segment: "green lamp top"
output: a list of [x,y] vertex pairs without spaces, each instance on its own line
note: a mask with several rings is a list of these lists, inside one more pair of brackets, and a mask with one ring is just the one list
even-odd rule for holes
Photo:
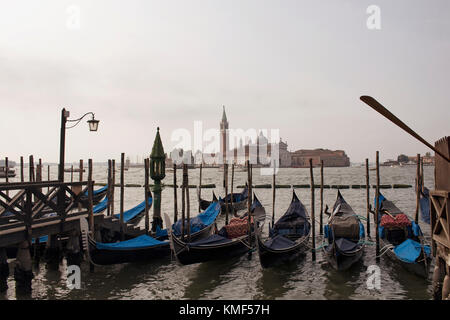
[[159,126],[157,129],[157,133],[155,138],[154,143],[150,157],[153,158],[158,158],[165,159],[165,154],[164,150],[160,136],[159,130]]

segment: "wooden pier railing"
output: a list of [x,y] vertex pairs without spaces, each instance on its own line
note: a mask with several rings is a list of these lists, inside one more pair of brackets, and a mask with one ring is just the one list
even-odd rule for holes
[[[0,184],[0,247],[16,244],[26,240],[31,241],[32,238],[60,233],[69,231],[80,228],[78,219],[82,216],[87,217],[89,214],[89,207],[86,207],[86,193],[88,182],[80,182],[62,183],[58,181],[48,181],[46,182],[32,182],[10,183]],[[102,219],[104,215],[98,214],[95,220]]]

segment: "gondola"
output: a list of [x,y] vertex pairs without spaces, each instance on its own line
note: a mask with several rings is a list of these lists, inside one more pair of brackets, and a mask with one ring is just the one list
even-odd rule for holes
[[[147,261],[158,258],[169,256],[171,251],[169,240],[162,240],[162,237],[154,237],[146,235],[142,235],[129,240],[112,243],[105,243],[97,242],[89,236],[88,238],[89,248],[89,257],[94,264],[103,265],[143,261]],[[214,232],[215,225],[215,221],[220,212],[220,204],[214,201],[206,210],[190,220],[192,230],[196,230],[191,235],[192,239],[197,240],[207,237]],[[174,233],[178,234],[181,223],[181,220],[170,227]]]
[[[222,227],[218,233],[197,241],[191,239],[190,243],[184,241],[178,236],[169,232],[171,247],[177,259],[181,264],[186,265],[214,260],[226,259],[232,256],[236,256],[241,255],[253,250],[253,241],[255,237],[254,226],[251,226],[252,231],[250,235],[248,233],[248,212],[239,218],[233,218],[228,225]],[[254,195],[254,201],[251,207],[251,211],[255,219],[255,223],[258,229],[262,227],[265,219],[265,210],[259,200]],[[242,235],[235,237],[227,231],[232,224],[233,219],[242,219],[243,224],[239,225],[244,228]],[[166,223],[170,221],[166,213],[165,215]]]
[[323,252],[329,264],[335,269],[339,271],[348,269],[358,261],[360,260],[363,254],[365,246],[365,232],[364,227],[359,218],[348,203],[344,199],[339,190],[338,191],[337,198],[331,214],[326,211],[330,216],[327,224],[324,228],[324,239]]
[[405,215],[404,212],[394,205],[394,203],[388,200],[380,193],[379,197],[380,207],[379,205],[380,219],[379,233],[380,245],[380,255],[387,255],[393,261],[397,263],[410,272],[424,278],[428,278],[431,262],[431,250],[429,245],[424,244],[423,239],[423,235],[419,225]]
[[[228,202],[229,213],[234,212],[245,209],[247,204],[248,192],[248,186],[246,185],[243,191],[239,193],[228,194],[223,198],[219,197],[219,201],[221,205],[222,213],[226,212],[226,202]],[[205,200],[200,198],[199,201],[201,210],[205,210],[209,205],[213,201],[218,199],[213,191],[213,199],[212,201]],[[231,198],[233,195],[233,204],[231,207]]]
[[293,261],[304,254],[308,248],[310,233],[310,225],[309,216],[306,209],[302,203],[298,198],[294,190],[292,200],[289,207],[282,217],[271,227],[269,227],[269,238],[265,241],[262,240],[260,233],[257,233],[257,246],[260,262],[263,268],[267,268]]
[[[101,188],[93,191],[93,197],[92,195],[93,205],[95,205],[99,204],[106,195],[108,190],[108,186],[105,186]],[[85,191],[83,195],[79,198],[79,201],[86,210],[89,206],[89,202],[88,191]],[[67,206],[71,203],[72,199],[66,195],[65,200],[65,205]],[[54,198],[53,201],[56,205],[57,203],[57,198]]]
[[[108,190],[108,186],[105,186],[101,188],[93,191],[93,197],[92,195],[93,200],[93,204],[95,205],[101,202],[102,200],[106,195]],[[85,208],[87,208],[89,205],[88,191],[87,191],[80,197],[80,201]]]

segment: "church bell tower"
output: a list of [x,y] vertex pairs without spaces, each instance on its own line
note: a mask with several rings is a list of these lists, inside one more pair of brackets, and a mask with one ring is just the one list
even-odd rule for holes
[[220,144],[220,150],[222,155],[223,163],[223,164],[226,163],[226,155],[228,148],[228,140],[229,142],[228,133],[229,123],[228,123],[225,110],[225,106],[223,106],[223,112],[222,119],[220,123],[220,133],[221,137]]

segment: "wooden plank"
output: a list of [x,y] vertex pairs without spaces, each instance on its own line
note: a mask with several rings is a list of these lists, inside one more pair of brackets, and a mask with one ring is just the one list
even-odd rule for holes
[[15,182],[6,184],[4,183],[0,183],[0,190],[18,190],[23,189],[29,187],[41,188],[50,187],[54,186],[57,187],[61,185],[74,186],[79,186],[88,185],[87,181],[68,183],[62,183],[56,180],[52,180],[54,181],[31,182]]
[[[89,215],[84,214],[73,217],[68,217],[62,227],[59,220],[56,220],[43,223],[34,224],[31,228],[31,237],[36,238],[47,235],[51,235],[56,234],[63,232],[69,232],[75,229],[79,228],[79,218],[85,218]],[[27,240],[26,230],[26,226],[21,226],[14,228],[0,231],[0,246],[8,246],[16,244],[21,242]],[[102,213],[94,215],[95,222],[99,224],[103,220],[104,216]]]

